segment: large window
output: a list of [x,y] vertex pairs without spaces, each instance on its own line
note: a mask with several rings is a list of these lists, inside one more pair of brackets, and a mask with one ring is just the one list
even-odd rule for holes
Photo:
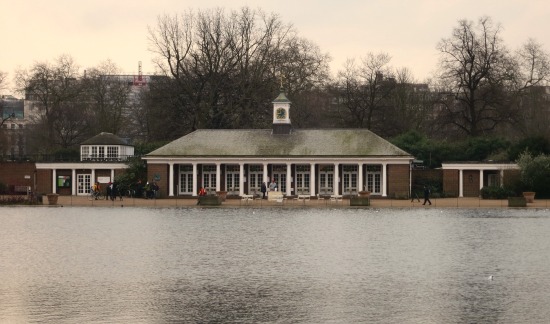
[[343,168],[343,194],[356,194],[357,192],[357,185],[358,169],[358,165],[343,165],[342,170]]
[[227,165],[226,168],[226,190],[229,194],[233,194],[238,195],[240,192],[240,166],[238,165]]
[[261,191],[261,185],[263,181],[263,166],[261,165],[250,165],[249,168],[248,178],[249,180],[249,194],[259,194]]
[[179,168],[180,175],[179,186],[179,194],[192,194],[193,192],[193,169],[191,165],[180,165]]
[[333,194],[334,192],[334,165],[320,165],[319,168],[319,194],[325,194],[323,195]]
[[380,165],[367,165],[366,182],[366,190],[369,191],[374,194],[380,194],[381,192],[381,185],[382,169]]
[[118,158],[118,146],[108,146],[107,149],[107,158],[113,159]]
[[216,189],[216,166],[214,165],[203,165],[202,170],[202,186],[207,192],[211,193],[215,193]]
[[310,165],[296,165],[296,194],[310,194]]

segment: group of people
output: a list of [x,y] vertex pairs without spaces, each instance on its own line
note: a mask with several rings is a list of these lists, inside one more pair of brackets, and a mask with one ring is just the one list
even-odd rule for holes
[[[156,197],[159,190],[159,187],[156,182],[147,182],[144,186],[140,180],[134,185],[134,197],[143,197],[147,199],[152,199]],[[108,182],[106,189],[106,196],[113,201],[115,200],[118,195],[120,200],[123,200],[123,196],[124,192],[119,186],[120,185],[116,182]],[[101,187],[100,183],[96,181],[92,186],[92,191],[97,200],[101,192]]]
[[262,195],[262,199],[266,199],[267,197],[267,192],[269,188],[269,191],[277,191],[278,189],[277,183],[276,183],[275,179],[272,179],[271,184],[270,182],[269,186],[264,182],[262,183],[261,188]]
[[[261,186],[262,198],[262,199],[266,199],[268,190],[271,191],[277,191],[278,187],[276,182],[274,178],[273,178],[269,185],[269,187],[264,181]],[[432,204],[430,200],[430,196],[431,192],[429,188],[425,185],[423,189],[424,191],[424,201],[423,206],[427,203]],[[198,193],[199,196],[206,196],[207,194],[206,190],[202,187],[201,187]]]
[[[120,200],[123,200],[122,194],[119,192],[118,188],[118,184],[115,182],[110,182],[107,184],[106,191],[106,197],[112,200],[113,202],[116,198],[118,194],[119,198],[120,196]],[[92,186],[91,190],[96,200],[98,200],[100,196],[101,192],[101,186],[100,184],[97,180]]]
[[135,190],[135,196],[138,197],[144,197],[147,199],[152,199],[156,197],[158,190],[159,192],[159,187],[156,182],[147,182],[144,186],[141,181],[142,180],[138,180]]

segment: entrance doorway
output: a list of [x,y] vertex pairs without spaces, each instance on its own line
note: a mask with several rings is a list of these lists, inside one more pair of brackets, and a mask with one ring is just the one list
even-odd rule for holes
[[358,166],[356,165],[343,165],[343,194],[347,195],[356,194],[357,194],[357,186],[358,170]]
[[310,194],[310,165],[296,165],[296,193],[297,195],[302,194]]
[[380,165],[367,165],[366,182],[366,190],[371,192],[373,194],[381,194],[381,180],[382,174]]
[[239,195],[240,193],[240,166],[238,165],[227,165],[226,168],[226,190],[228,194],[233,195]]
[[330,195],[334,193],[334,166],[332,165],[320,165],[319,168],[319,194],[324,195]]
[[286,193],[286,178],[287,174],[286,165],[273,165],[272,174],[272,179],[275,179],[276,184],[277,182],[278,191],[281,191],[282,193]]
[[77,195],[86,195],[90,193],[92,184],[91,183],[91,174],[78,174],[77,177]]

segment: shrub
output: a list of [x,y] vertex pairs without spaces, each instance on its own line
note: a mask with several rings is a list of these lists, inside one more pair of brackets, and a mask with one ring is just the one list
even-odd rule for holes
[[35,204],[29,200],[27,196],[15,195],[11,196],[0,197],[0,205],[30,205]]
[[7,194],[8,192],[8,186],[5,184],[1,182],[0,183],[0,194]]
[[534,157],[527,151],[522,153],[517,161],[517,163],[521,171],[521,182],[525,191],[532,191],[536,192],[538,197],[550,197],[550,156],[543,154]]
[[515,195],[509,189],[498,186],[491,186],[487,187],[483,187],[481,190],[481,195],[482,199],[504,199],[510,196],[511,196]]

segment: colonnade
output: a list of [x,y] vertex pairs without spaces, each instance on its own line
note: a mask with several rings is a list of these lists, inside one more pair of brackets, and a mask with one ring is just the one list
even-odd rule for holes
[[239,195],[245,194],[245,165],[262,165],[263,169],[263,181],[269,184],[270,180],[268,173],[270,165],[286,165],[286,181],[285,186],[286,190],[285,195],[292,195],[292,183],[294,179],[292,173],[292,165],[309,165],[310,169],[309,176],[309,181],[310,195],[315,196],[317,191],[316,184],[317,184],[316,169],[317,165],[334,165],[334,170],[333,195],[340,195],[341,180],[340,173],[340,167],[344,165],[358,165],[357,180],[357,190],[361,191],[365,184],[364,174],[363,170],[366,165],[381,165],[381,178],[380,183],[381,189],[380,193],[382,197],[387,197],[387,162],[371,161],[373,162],[358,162],[354,163],[348,162],[317,163],[311,162],[286,162],[282,163],[278,162],[264,162],[258,163],[255,161],[244,162],[246,161],[192,161],[188,163],[173,161],[168,161],[168,196],[175,196],[175,187],[177,182],[175,178],[175,167],[179,165],[192,165],[192,195],[196,197],[198,190],[199,176],[199,165],[210,165],[215,164],[216,170],[216,177],[215,181],[216,191],[221,191],[222,185],[222,174],[221,166],[229,164],[238,164],[240,176],[239,179]]

